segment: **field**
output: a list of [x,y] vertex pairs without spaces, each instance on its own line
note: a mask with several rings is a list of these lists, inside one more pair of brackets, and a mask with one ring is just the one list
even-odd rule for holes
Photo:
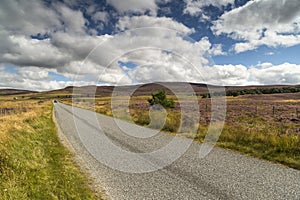
[[86,177],[86,175],[81,173],[78,166],[73,163],[73,155],[66,150],[60,143],[56,133],[56,129],[52,119],[52,100],[30,100],[30,94],[17,95],[19,100],[11,100],[17,96],[2,96],[0,99],[0,185],[0,198],[3,199],[92,199],[98,199],[94,192],[89,186],[89,182]]
[[[272,94],[246,95],[235,97],[227,97],[227,109],[225,125],[222,133],[216,146],[240,152],[247,155],[256,157],[291,167],[296,169],[300,169],[300,102],[300,93],[287,93],[285,94]],[[131,96],[129,109],[117,108],[114,112],[118,118],[129,121],[133,121],[134,123],[152,128],[156,128],[160,125],[150,124],[149,110],[150,106],[147,100],[151,96]],[[194,140],[198,142],[203,142],[210,123],[211,111],[211,99],[198,97],[201,117],[198,124],[190,124],[190,126],[197,126],[198,130]],[[79,98],[74,105],[93,110],[106,115],[112,116],[111,105],[111,97],[96,97],[95,101],[93,98]],[[163,131],[172,134],[178,130],[181,116],[179,106],[175,96],[169,95],[168,99],[174,99],[177,106],[173,109],[167,109],[167,116],[166,121],[163,127]],[[184,137],[193,137],[188,130],[180,135]],[[72,104],[72,99],[69,98],[60,100],[68,104]],[[125,113],[129,111],[130,119]],[[122,97],[118,98],[122,101]],[[93,107],[93,103],[95,103],[95,107]],[[189,112],[193,113],[193,109]]]
[[[216,146],[240,152],[247,155],[257,157],[300,170],[300,93],[294,93],[264,94],[250,94],[234,97],[230,96],[226,97],[227,105],[226,119],[224,128]],[[67,104],[71,104],[98,112],[103,114],[120,118],[127,121],[132,121],[139,125],[147,126],[151,128],[159,128],[163,125],[162,130],[169,134],[173,134],[178,130],[181,117],[180,107],[175,96],[168,92],[167,99],[174,99],[176,107],[166,109],[166,120],[164,124],[156,123],[151,122],[149,114],[150,105],[147,100],[151,97],[151,93],[160,88],[155,87],[143,87],[131,96],[129,103],[129,107],[116,107],[113,114],[111,108],[111,87],[87,87],[83,88],[84,94],[74,96],[72,87],[62,90],[40,93],[18,95],[19,102],[33,100],[37,102],[52,99],[56,99]],[[203,98],[200,94],[198,98],[200,114],[200,119],[196,123],[192,122],[187,119],[184,123],[191,127],[197,127],[197,135],[194,137],[187,128],[180,136],[192,138],[198,142],[203,142],[209,126],[211,122],[211,98]],[[2,97],[10,102],[14,97],[11,95]],[[197,91],[201,92],[205,91],[202,86],[195,85],[198,87]],[[184,103],[188,104],[191,96],[187,96]],[[122,96],[117,96],[120,102],[126,99]],[[91,94],[96,90],[96,96],[94,99]],[[251,86],[246,90],[255,90],[255,87]],[[194,113],[195,109],[191,108],[189,112]],[[246,88],[241,86],[240,91]],[[267,89],[273,89],[269,85]],[[228,88],[233,90],[238,88]]]

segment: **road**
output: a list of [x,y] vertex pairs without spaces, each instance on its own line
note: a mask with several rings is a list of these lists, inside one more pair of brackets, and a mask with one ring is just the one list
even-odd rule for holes
[[[153,166],[160,166],[166,163],[169,155],[164,155],[155,158],[146,153],[163,148],[173,140],[175,136],[160,133],[148,138],[137,138],[138,134],[148,137],[153,131],[129,123],[116,121],[132,132],[132,136],[125,135],[112,118],[89,111],[65,105],[61,103],[55,103],[55,117],[59,126],[65,137],[76,153],[83,161],[97,179],[104,184],[109,196],[113,199],[248,199],[300,199],[300,171],[281,166],[254,158],[245,156],[215,147],[212,152],[204,158],[199,159],[199,151],[201,144],[192,142],[187,151],[173,163],[158,170],[153,170]],[[137,154],[139,158],[134,158],[123,156],[113,149],[106,148],[113,148],[105,143],[108,138],[113,144],[125,151],[129,151]],[[183,144],[189,143],[190,140],[176,137]],[[145,169],[146,173],[130,173],[130,171]],[[97,128],[100,124],[101,129]]]

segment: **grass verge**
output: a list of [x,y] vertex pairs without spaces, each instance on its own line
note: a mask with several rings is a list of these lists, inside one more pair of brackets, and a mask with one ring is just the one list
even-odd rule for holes
[[[74,165],[72,156],[60,143],[56,133],[56,129],[52,119],[52,106],[51,101],[44,102],[30,101],[26,101],[27,107],[27,112],[14,113],[9,115],[0,116],[1,127],[0,142],[0,195],[1,199],[99,199],[88,185],[88,181],[85,175],[81,173],[78,167]],[[19,107],[20,102],[1,102],[2,107]]]
[[[278,116],[267,112],[268,108],[272,112],[272,106],[270,101],[259,101],[253,102],[253,99],[245,99],[243,103],[240,99],[230,98],[227,104],[227,116],[224,128],[216,145],[220,147],[240,152],[244,154],[259,158],[300,170],[300,122],[294,123],[288,120],[281,122],[279,118],[286,118],[293,115],[295,108],[298,108],[298,104],[292,104],[281,102],[275,106],[280,110],[284,108],[287,112],[278,113]],[[138,125],[147,126],[150,124],[149,111],[144,107],[147,107],[147,97],[133,97],[131,101],[129,112],[131,116],[131,120]],[[180,111],[169,109],[167,117],[162,130],[174,135],[180,122]],[[109,98],[99,98],[95,100],[95,110],[100,113],[112,116],[112,113]],[[180,136],[191,138],[198,142],[203,142],[208,130],[208,123],[202,120],[200,123],[198,131],[194,138],[188,131]],[[202,102],[202,113],[203,118],[210,115],[209,111],[205,108],[205,104],[209,105],[209,102]],[[83,103],[74,105],[88,109],[94,110],[94,107],[89,107],[88,100]],[[246,105],[254,105],[250,109],[249,113],[245,112]],[[254,108],[258,106],[262,107],[259,116]],[[259,97],[270,98],[273,96],[264,95]],[[119,119],[128,120],[119,115]],[[70,101],[63,102],[72,105]],[[289,97],[282,96],[288,100]],[[200,98],[199,101],[205,101]],[[194,126],[192,124],[187,126]]]
[[[296,169],[300,170],[300,136],[296,134],[292,133],[278,133],[278,128],[273,126],[263,125],[263,129],[255,128],[251,130],[247,127],[243,125],[236,126],[225,124],[224,128],[216,145],[220,147],[237,151],[247,155],[270,161],[277,163]],[[199,129],[197,134],[194,141],[203,142],[207,131],[207,126]],[[257,122],[256,125],[261,124],[261,122]]]

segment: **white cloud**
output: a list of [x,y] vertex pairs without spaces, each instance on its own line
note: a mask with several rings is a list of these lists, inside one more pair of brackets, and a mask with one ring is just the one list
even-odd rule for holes
[[285,63],[278,65],[274,65],[271,63],[262,63],[256,66],[248,67],[241,65],[217,65],[211,68],[207,68],[207,72],[206,76],[213,84],[234,85],[274,85],[283,84],[287,85],[294,84],[300,84],[300,65],[295,64]]
[[60,13],[60,19],[63,21],[64,25],[64,31],[69,33],[70,34],[85,34],[86,30],[85,23],[86,25],[87,21],[83,16],[83,14],[82,12],[78,10],[76,11],[69,8],[62,4],[56,4],[55,7],[56,7],[56,11]]
[[208,84],[221,85],[247,85],[251,82],[249,82],[249,77],[251,76],[246,66],[240,65],[214,65],[216,66],[209,67],[205,67],[203,70],[203,76],[205,76]]
[[[76,11],[69,8],[65,5],[61,3],[53,3],[46,6],[45,2],[33,0],[23,1],[5,1],[1,2],[0,13],[0,40],[1,44],[0,49],[0,63],[10,63],[19,66],[33,66],[51,68],[57,68],[73,60],[81,59],[86,56],[95,45],[100,42],[96,36],[90,36],[85,33],[85,26],[86,22],[81,11]],[[46,39],[40,40],[31,38],[31,35],[38,35],[36,34],[47,35]]]
[[[153,61],[157,62],[164,59],[159,56],[168,56],[171,54],[176,54],[181,56],[188,60],[192,63],[198,66],[199,65],[207,64],[208,61],[204,58],[204,54],[207,52],[211,45],[207,38],[203,38],[202,40],[193,43],[186,40],[178,35],[176,37],[176,32],[173,32],[167,29],[152,29],[138,29],[130,32],[126,32],[122,34],[116,35],[103,44],[90,55],[90,59],[99,64],[103,66],[107,66],[113,61],[123,60],[126,61],[133,61],[140,65],[146,64]],[[155,51],[149,51],[152,53],[150,55],[148,49],[155,49]]]
[[270,56],[272,56],[276,54],[273,52],[268,52],[264,54]]
[[275,85],[282,84],[287,85],[300,84],[300,65],[286,63],[279,65],[274,65],[270,63],[263,63],[256,66],[248,67],[241,65],[216,65],[210,67],[206,66],[196,69],[186,65],[183,61],[179,61],[171,57],[168,59],[161,60],[161,63],[157,63],[153,65],[142,65],[133,70],[130,75],[141,82],[166,81],[177,81],[198,82],[217,85],[231,86],[238,85]]
[[154,0],[120,0],[107,0],[107,3],[113,6],[118,12],[122,14],[125,13],[136,13],[143,14],[147,12],[148,10],[152,15],[156,15],[158,7],[157,8],[156,1]]
[[241,65],[217,65],[209,67],[208,66],[204,66],[196,70],[186,66],[184,62],[179,62],[170,56],[170,59],[161,60],[161,63],[157,63],[154,65],[142,65],[133,70],[130,75],[142,82],[163,81],[161,80],[170,81],[177,81],[200,82],[209,84],[229,86],[240,85],[274,85],[283,84],[287,85],[300,84],[300,65],[285,63],[278,65],[274,65],[271,63],[263,63],[256,66],[248,67]]
[[49,72],[55,72],[55,70],[35,67],[28,67],[16,68],[16,72],[17,73],[5,71],[6,67],[2,66],[0,68],[0,88],[15,88],[32,90],[41,91],[59,89],[69,86],[78,86],[89,85],[93,84],[93,82],[83,81],[61,81],[51,80],[50,78]]
[[11,63],[20,66],[30,66],[49,67],[47,68],[55,67],[59,65],[64,64],[66,55],[54,46],[52,46],[49,39],[43,40],[32,39],[28,37],[22,36],[10,36],[7,38],[10,44],[11,45],[4,47],[5,46],[0,47],[3,50],[7,49],[10,50],[0,56],[0,61],[7,63]]
[[0,28],[1,32],[6,32],[10,35],[27,35],[27,36],[39,34],[43,35],[52,33],[55,31],[64,31],[70,33],[85,33],[85,25],[87,22],[83,16],[82,12],[78,10],[73,10],[64,4],[55,2],[53,3],[48,3],[38,0],[16,1],[2,0],[0,8]]
[[109,18],[109,14],[105,11],[99,11],[95,12],[92,16],[92,20],[95,22],[97,22],[101,21],[105,23],[106,25],[108,22]]
[[170,18],[164,17],[159,17],[141,16],[137,16],[131,17],[125,16],[119,20],[116,26],[119,30],[124,31],[122,30],[127,30],[139,28],[148,27],[155,27],[166,28],[174,30],[181,33],[187,34],[187,35],[195,32],[194,28],[189,28],[186,26]]
[[215,21],[212,29],[216,35],[225,34],[239,42],[233,46],[233,50],[238,53],[258,48],[260,46],[265,45],[271,47],[275,47],[282,46],[287,47],[300,44],[300,2],[297,0],[258,0],[254,1],[249,1],[246,5],[232,10],[222,15],[219,20]]
[[[210,48],[210,44],[207,38],[206,38],[195,43],[184,38],[175,30],[184,31],[184,34],[188,34],[194,31],[183,25],[168,18],[154,18],[146,16],[141,16],[139,17],[131,17],[133,18],[125,17],[120,19],[117,25],[119,30],[134,29],[116,35],[106,36],[107,42],[102,43],[101,48],[96,49],[93,53],[96,56],[91,56],[95,63],[99,63],[103,66],[107,65],[117,57],[133,50],[137,51],[142,48],[157,48],[177,52],[181,52],[185,51],[184,55],[190,54],[195,55],[199,61],[203,52]],[[143,59],[147,59],[147,55],[140,58]],[[136,29],[134,28],[140,28],[146,26],[146,28]],[[174,30],[167,29],[169,28]]]
[[11,34],[18,34],[23,33],[21,34],[31,35],[39,33],[44,34],[49,32],[54,29],[61,29],[62,25],[61,21],[55,11],[47,8],[45,4],[41,1],[37,0],[15,1],[6,0],[2,0],[0,8],[0,30],[9,32]]
[[222,55],[226,55],[226,52],[223,51],[223,47],[222,44],[214,44],[208,52],[212,55],[217,56]]
[[[60,3],[53,3],[47,8],[41,1],[29,0],[27,1],[7,1],[1,2],[0,13],[0,40],[1,44],[0,49],[0,63],[9,63],[19,67],[30,66],[49,68],[59,68],[68,65],[71,61],[83,60],[96,45],[102,41],[98,36],[90,36],[85,33],[85,25],[86,21],[83,16],[82,12],[73,10]],[[31,38],[31,35],[35,35],[39,33],[48,35],[46,39],[41,40]]]
[[[218,85],[240,85],[289,84],[300,84],[300,65],[285,63],[278,65],[274,65],[271,63],[263,63],[256,66],[248,67],[241,65],[216,65],[210,67],[206,66],[196,69],[192,67],[178,56],[172,54],[164,55],[163,52],[158,53],[154,50],[147,50],[146,53],[149,57],[149,61],[145,61],[135,68],[128,71],[129,76],[119,67],[106,68],[102,73],[96,72],[96,76],[90,80],[83,76],[74,81],[54,81],[50,80],[49,72],[51,71],[56,73],[57,71],[50,69],[30,67],[17,68],[17,73],[5,71],[5,67],[0,67],[0,87],[4,87],[21,88],[37,90],[49,90],[61,88],[71,85],[91,85],[96,83],[96,80],[115,85],[131,84],[133,79],[139,83],[144,83],[156,81],[178,81],[199,82]],[[139,52],[128,59],[131,60],[141,55]],[[89,67],[93,68],[95,65],[91,64]],[[73,75],[73,70],[69,75]],[[82,74],[86,76],[91,74]],[[80,63],[72,63],[76,65]],[[61,73],[66,74],[67,72]]]
[[[116,31],[125,31],[118,34],[97,36],[96,28],[88,30],[87,26],[88,22],[81,11],[71,9],[78,0],[68,0],[68,5],[56,2],[50,3],[35,0],[19,1],[9,1],[5,0],[1,2],[0,13],[0,63],[7,63],[16,66],[16,72],[8,72],[4,67],[0,67],[0,87],[6,86],[39,90],[47,90],[60,88],[70,85],[94,84],[98,82],[103,82],[115,85],[161,81],[183,81],[230,85],[265,84],[294,84],[299,83],[299,66],[287,63],[276,66],[270,63],[263,63],[258,66],[248,68],[242,65],[211,66],[210,59],[206,57],[207,52],[213,55],[225,55],[222,44],[216,44],[212,45],[207,37],[194,41],[188,37],[195,30],[171,18],[163,17],[155,17],[158,8],[157,4],[165,3],[170,0],[161,0],[139,1],[129,0],[123,1],[109,0],[110,4],[115,7],[119,14],[145,13],[149,12],[152,16],[122,16],[114,27]],[[213,29],[216,35],[224,33],[237,40],[243,41],[234,46],[236,53],[256,48],[261,45],[276,46],[280,45],[289,46],[299,43],[300,23],[297,2],[293,0],[284,2],[280,0],[272,2],[268,0],[263,1],[257,0],[223,15],[214,25]],[[186,0],[187,5],[185,12],[192,15],[197,15],[202,12],[202,8],[210,4],[219,8],[233,3],[233,0],[190,1]],[[91,6],[85,11],[99,27],[109,22],[111,15],[95,6]],[[49,72],[53,72],[75,81],[53,81]],[[264,10],[257,9],[258,16],[254,15],[256,6],[268,9],[267,5],[272,6],[270,18]],[[137,67],[122,67],[118,61],[133,62]],[[31,35],[46,34],[46,38],[40,40],[31,38]],[[280,2],[289,9],[277,8],[279,4],[275,2]]]
[[49,73],[49,71],[44,68],[32,67],[23,67],[18,69],[18,75],[24,78],[25,79],[35,80],[39,81],[46,80],[50,78]]
[[217,7],[221,10],[222,6],[226,6],[230,4],[234,5],[234,0],[184,0],[185,4],[184,14],[188,14],[192,16],[197,16],[202,15],[202,17],[206,17],[207,19],[207,16],[203,15],[203,9],[204,7],[212,5],[212,6]]
[[[132,30],[123,32],[119,34],[107,37],[107,41],[102,44],[90,54],[88,59],[100,66],[106,67],[110,70],[114,70],[117,76],[110,75],[111,82],[115,81],[119,81],[122,76],[127,84],[136,82],[141,83],[155,81],[172,81],[197,81],[201,81],[199,77],[192,67],[200,68],[209,64],[209,59],[205,56],[211,45],[207,37],[205,37],[198,41],[194,41],[190,40],[185,36],[193,32],[193,30],[169,18],[157,18],[146,16],[124,17],[119,20],[117,27],[121,30],[134,29]],[[119,71],[120,67],[118,61],[135,63],[139,67],[126,71]],[[184,34],[180,34],[175,30],[184,31]],[[144,73],[145,69],[149,73]],[[139,28],[145,26],[147,28]],[[113,83],[118,85],[118,82]]]
[[64,53],[72,56],[70,60],[82,60],[90,53],[93,48],[99,44],[104,40],[106,36],[102,36],[76,35],[71,35],[67,33],[59,32],[58,33],[52,34],[51,40],[50,41],[52,45],[58,48]]
[[300,65],[292,64],[288,63],[284,63],[280,65],[273,65],[270,63],[263,63],[256,67],[250,68],[249,71],[253,80],[261,84],[299,84],[300,82]]

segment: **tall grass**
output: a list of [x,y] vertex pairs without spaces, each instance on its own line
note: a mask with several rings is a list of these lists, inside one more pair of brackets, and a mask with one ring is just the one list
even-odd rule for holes
[[[0,126],[1,130],[0,141],[0,198],[5,199],[94,199],[98,198],[89,187],[87,178],[80,172],[79,168],[75,166],[72,160],[72,156],[60,143],[56,133],[56,129],[52,119],[52,106],[51,101],[44,102],[30,101],[25,101],[26,105],[31,108],[26,112],[3,116],[0,116]],[[1,107],[17,107],[20,102],[1,102]]]
[[[217,143],[217,146],[237,151],[249,155],[285,165],[300,170],[300,125],[284,122],[279,124],[276,118],[269,113],[266,113],[265,116],[256,114],[254,110],[245,111],[242,103],[247,101],[251,103],[251,100],[244,100],[229,98],[228,102],[229,108],[227,111],[227,117],[224,128]],[[139,125],[146,126],[153,128],[158,128],[160,124],[151,123],[148,109],[142,109],[136,106],[132,106],[129,111],[133,122]],[[181,116],[180,111],[173,109],[167,109],[167,117],[161,130],[171,133],[177,132],[181,121]],[[195,137],[186,130],[181,135],[185,137],[192,138],[198,142],[203,142],[206,134],[207,134],[209,122],[208,122],[203,119],[199,123],[193,124],[188,120],[182,122],[187,127],[198,127],[198,131]],[[110,99],[106,98],[107,99],[96,99],[96,111],[111,116]],[[131,99],[131,104],[134,105],[144,99],[144,104],[147,104],[147,97],[143,97],[143,99],[135,97]],[[267,103],[263,102],[255,102],[255,106],[261,106],[265,109],[271,106]],[[207,117],[210,117],[210,111],[204,107],[201,114]],[[283,101],[280,105],[285,108],[285,105]],[[97,106],[97,102],[101,102],[101,106]],[[209,105],[209,101],[203,103]],[[294,130],[299,130],[297,134]]]
[[[249,127],[244,125],[237,126],[226,124],[218,141],[217,146],[224,148],[235,150],[246,154],[252,156],[282,164],[296,169],[300,170],[300,135],[293,133],[282,133],[278,127],[270,125],[262,124],[264,122],[257,121],[254,128],[249,129]],[[198,132],[195,138],[196,141],[203,142],[204,139],[207,132],[207,128],[203,127],[199,128]]]

